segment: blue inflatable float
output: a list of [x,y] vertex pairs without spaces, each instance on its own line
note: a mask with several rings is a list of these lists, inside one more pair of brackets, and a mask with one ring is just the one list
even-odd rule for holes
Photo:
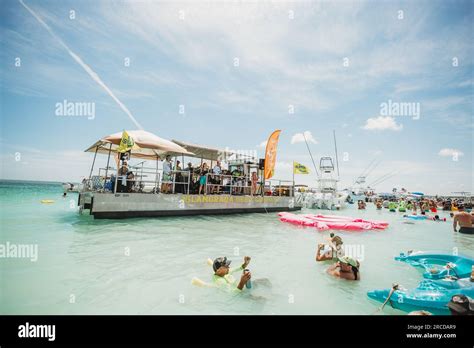
[[458,278],[463,278],[470,277],[471,272],[474,265],[474,259],[458,255],[426,253],[422,252],[416,252],[409,255],[402,253],[394,259],[423,269],[424,269],[423,277],[429,279],[441,279],[450,276]]
[[425,215],[404,215],[403,218],[411,219],[416,220],[423,220],[427,219],[427,216]]
[[[450,314],[447,305],[453,296],[462,294],[474,298],[474,284],[468,279],[461,279],[456,281],[448,280],[422,280],[416,289],[406,289],[400,288],[394,291],[387,302],[387,306],[407,312],[421,310],[425,310],[437,315],[446,315]],[[376,301],[383,303],[386,301],[392,289],[384,289],[382,290],[374,290],[367,293],[368,297]]]

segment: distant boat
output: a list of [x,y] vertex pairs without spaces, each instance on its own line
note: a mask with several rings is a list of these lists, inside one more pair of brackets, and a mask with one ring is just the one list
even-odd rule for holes
[[318,187],[302,193],[303,205],[308,208],[331,210],[338,210],[344,208],[348,195],[346,192],[339,192],[337,188],[338,179],[335,173],[335,169],[333,161],[331,157],[321,157],[319,168],[321,173],[317,181],[318,183]]

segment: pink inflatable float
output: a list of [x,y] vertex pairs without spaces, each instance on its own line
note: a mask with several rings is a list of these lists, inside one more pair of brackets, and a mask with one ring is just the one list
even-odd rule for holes
[[305,226],[315,227],[319,230],[327,230],[331,229],[356,231],[367,230],[384,230],[388,225],[388,223],[383,221],[371,221],[358,218],[316,214],[305,214],[297,215],[286,212],[279,213],[280,219],[282,221]]

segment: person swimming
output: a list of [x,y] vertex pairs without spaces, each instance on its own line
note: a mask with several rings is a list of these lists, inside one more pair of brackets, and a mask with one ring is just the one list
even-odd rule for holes
[[[251,274],[247,267],[251,259],[249,256],[245,256],[242,265],[239,267],[231,269],[230,266],[231,260],[229,260],[225,257],[220,257],[215,259],[212,264],[214,272],[213,277],[213,286],[225,290],[233,292],[241,292],[245,287],[249,289],[255,287],[263,286],[269,288],[273,286],[268,278],[261,278],[251,281]],[[235,280],[233,274],[237,272],[243,272],[239,281]],[[252,298],[259,300],[264,300],[264,298],[260,296],[252,296]]]
[[331,233],[330,236],[329,244],[318,244],[317,252],[315,259],[317,261],[324,261],[331,260],[339,256],[343,256],[344,252],[341,246],[342,246],[343,242],[341,237],[333,234],[335,233]]
[[[247,283],[251,278],[251,274],[249,271],[245,272],[244,271],[250,262],[251,258],[245,255],[244,260],[242,265],[236,268],[230,269],[231,260],[226,259],[228,257],[220,257],[215,259],[212,266],[214,271],[213,282],[217,287],[222,288],[226,290],[233,291],[242,291]],[[231,275],[237,272],[243,272],[242,274],[239,282]]]
[[360,262],[348,256],[344,256],[339,258],[337,263],[331,266],[327,269],[327,273],[333,276],[348,280],[360,280]]

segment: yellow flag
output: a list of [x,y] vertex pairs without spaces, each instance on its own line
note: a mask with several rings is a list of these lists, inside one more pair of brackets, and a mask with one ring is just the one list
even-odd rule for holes
[[123,153],[130,151],[130,150],[139,148],[138,145],[135,144],[133,140],[125,130],[124,130],[122,134],[122,138],[121,139],[120,144],[117,150],[118,152]]
[[267,143],[266,148],[265,154],[264,175],[264,179],[268,179],[272,177],[274,173],[274,169],[276,161],[277,147],[279,136],[282,130],[275,130],[270,136]]
[[293,162],[293,173],[296,174],[309,174],[309,169],[305,166],[299,163],[295,162]]

